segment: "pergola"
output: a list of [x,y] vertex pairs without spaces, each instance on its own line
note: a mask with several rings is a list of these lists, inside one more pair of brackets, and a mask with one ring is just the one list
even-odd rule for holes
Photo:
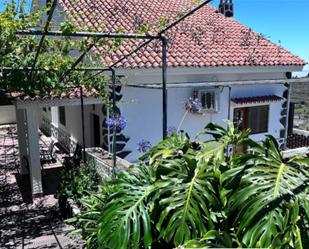
[[[44,40],[47,36],[58,37],[62,37],[67,36],[75,38],[80,37],[90,37],[99,39],[104,38],[115,38],[141,40],[146,40],[129,53],[125,55],[108,67],[100,68],[79,68],[77,67],[86,55],[95,45],[95,43],[91,44],[75,61],[72,65],[63,75],[60,79],[61,82],[65,80],[67,74],[75,70],[82,71],[94,71],[93,75],[85,81],[89,81],[98,75],[108,72],[111,76],[112,98],[112,109],[116,110],[116,100],[115,96],[116,82],[116,76],[115,67],[122,62],[128,57],[134,54],[154,40],[161,41],[162,47],[162,80],[161,84],[162,96],[162,138],[164,139],[167,135],[167,50],[168,40],[164,34],[169,30],[213,0],[208,0],[204,1],[187,13],[183,15],[178,19],[170,24],[155,35],[141,34],[125,34],[105,32],[100,33],[96,32],[76,32],[68,34],[60,31],[49,31],[49,27],[58,1],[54,0],[49,11],[44,28],[43,30],[20,30],[15,33],[21,35],[40,36],[40,40],[32,66],[20,68],[3,68],[3,70],[25,70],[30,71],[30,78],[37,71],[46,71],[46,69],[36,67],[37,61],[43,45]],[[103,102],[98,98],[93,97],[83,98],[83,87],[79,86],[80,90],[80,94],[79,98],[71,99],[58,99],[26,100],[15,99],[19,146],[20,152],[20,156],[21,170],[22,174],[26,174],[25,157],[28,159],[30,172],[30,179],[33,198],[42,197],[43,193],[41,174],[41,169],[38,126],[38,112],[39,108],[50,106],[54,106],[81,105],[81,112],[83,131],[83,154],[85,160],[85,145],[84,122],[84,105],[99,104]],[[114,126],[113,133],[113,167],[115,170],[116,162],[116,129]]]

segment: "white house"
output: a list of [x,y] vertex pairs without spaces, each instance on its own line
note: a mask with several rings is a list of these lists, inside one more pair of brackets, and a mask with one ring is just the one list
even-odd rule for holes
[[[167,58],[168,66],[167,76],[168,88],[168,126],[177,127],[182,123],[180,129],[185,130],[192,137],[210,122],[214,122],[224,125],[224,120],[240,121],[243,128],[250,128],[252,132],[251,137],[258,142],[267,134],[272,134],[283,146],[287,133],[289,102],[289,86],[287,82],[293,72],[302,70],[305,62],[285,49],[273,43],[241,24],[233,18],[233,8],[231,1],[222,1],[218,9],[207,5],[166,33],[169,43]],[[122,78],[122,85],[117,87],[117,106],[121,115],[127,119],[127,126],[117,135],[118,145],[118,155],[132,162],[137,161],[140,154],[137,150],[138,143],[143,139],[150,141],[153,146],[162,139],[161,48],[155,41],[116,66],[116,74]],[[56,17],[58,21],[68,18],[82,29],[86,26],[101,32],[115,32],[120,29],[131,34],[140,26],[147,23],[155,26],[159,20],[174,20],[192,4],[192,0],[96,0],[92,1],[82,0],[77,1],[59,0]],[[23,127],[26,113],[27,121],[40,119],[40,127],[55,137],[69,149],[73,148],[72,144],[82,143],[82,131],[79,93],[73,92],[57,98],[17,99],[16,106],[19,126]],[[109,150],[110,133],[105,123],[108,113],[101,101],[87,92],[85,96],[85,141],[87,147],[102,147]],[[122,44],[117,51],[101,56],[102,64],[108,65],[134,49],[138,43],[130,41]],[[193,96],[199,98],[203,105],[202,112],[193,114],[189,112],[184,119],[186,101]],[[40,193],[39,171],[33,174],[32,188],[34,193]],[[28,137],[34,141],[36,125],[28,125]],[[39,164],[38,159],[30,156],[30,164]],[[95,47],[92,53],[102,53],[102,48]],[[45,0],[41,0],[41,6],[46,5]],[[38,148],[33,146],[32,151],[37,152]],[[22,129],[18,134],[23,137]],[[28,153],[21,151],[21,156]]]
[[[200,131],[210,122],[224,124],[224,120],[242,120],[244,128],[251,128],[253,140],[261,141],[266,134],[272,134],[282,145],[286,136],[288,106],[288,84],[284,81],[291,77],[291,72],[302,70],[305,62],[281,47],[272,43],[235,20],[232,16],[233,7],[229,1],[223,2],[218,10],[210,6],[206,6],[167,33],[169,39],[168,60],[168,126],[178,127],[185,112],[184,104],[188,99],[196,93],[204,105],[202,112],[197,114],[187,114],[180,128],[193,136]],[[119,89],[121,99],[117,105],[122,116],[127,119],[127,126],[122,132],[121,142],[118,154],[130,161],[137,161],[140,154],[137,150],[137,144],[143,139],[155,144],[162,139],[162,107],[160,55],[160,47],[152,44],[126,60],[116,68],[117,75],[123,77],[122,85]],[[64,16],[58,15],[59,20],[70,18],[80,27],[86,25],[99,31],[115,31],[121,29],[132,33],[140,23],[154,23],[161,17],[173,19],[191,0],[155,1],[108,1],[98,0],[89,2],[84,0],[72,4],[67,0],[61,0],[58,7],[58,13],[64,13]],[[81,142],[80,107],[53,107],[42,112],[42,128],[52,125],[68,135],[72,141]],[[108,150],[108,130],[105,126],[106,111],[102,105],[85,106],[86,147],[102,146]],[[125,42],[115,53],[101,58],[104,64],[113,62],[134,48],[132,42]],[[97,52],[101,49],[97,48],[92,52]]]

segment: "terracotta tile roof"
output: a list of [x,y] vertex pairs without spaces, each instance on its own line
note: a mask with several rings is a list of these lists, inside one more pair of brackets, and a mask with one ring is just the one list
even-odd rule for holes
[[[168,58],[168,67],[175,67],[250,66],[304,65],[305,62],[282,47],[271,42],[240,23],[233,18],[227,18],[218,12],[216,8],[207,5],[166,33],[169,39]],[[152,28],[151,33],[156,34],[155,26],[162,17],[170,20],[176,20],[177,16],[189,9],[188,6],[192,5],[192,0],[78,0],[59,0],[65,12],[76,24],[80,30],[90,29],[102,32],[113,32],[120,31],[131,33],[135,32],[139,24],[150,23]],[[119,67],[132,68],[155,68],[161,65],[161,45],[157,42],[153,42],[144,49],[125,60]],[[117,50],[110,54],[104,54],[109,47],[98,47],[94,49],[96,53],[100,53],[102,62],[108,65],[120,58],[134,49],[140,43],[131,40],[123,43]]]
[[[48,100],[67,99],[71,99],[80,98],[80,88],[75,88],[62,93],[58,93],[42,94],[43,95],[37,94],[29,95],[24,93],[18,92],[8,93],[6,94],[7,98],[11,100],[15,99],[23,101],[41,101]],[[89,91],[84,88],[83,91],[83,97],[90,97],[95,95],[97,93],[94,89],[90,91]]]
[[268,102],[273,102],[282,100],[282,98],[278,96],[274,95],[268,95],[264,96],[258,96],[250,97],[236,98],[232,98],[231,101],[237,104],[259,103]]

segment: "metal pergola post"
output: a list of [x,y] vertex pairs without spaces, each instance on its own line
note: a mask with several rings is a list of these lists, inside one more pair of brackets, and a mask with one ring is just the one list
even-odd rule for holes
[[163,136],[163,140],[166,138],[167,134],[167,46],[168,42],[167,38],[163,35],[161,36],[162,46],[162,117],[162,127],[163,131],[162,132]]
[[[117,114],[116,113],[116,95],[115,97],[116,91],[116,79],[115,70],[111,68],[110,68],[112,75],[112,93],[113,91],[112,98],[112,103],[113,115]],[[116,174],[116,159],[117,161],[116,154],[116,131],[117,127],[114,125],[113,130],[112,152],[113,156],[113,176],[117,175]]]
[[81,111],[82,127],[82,133],[83,149],[83,161],[86,162],[86,154],[85,137],[85,122],[84,105],[83,92],[83,88],[84,87],[80,86],[80,93],[81,107]]
[[[106,68],[101,70],[101,72],[105,72],[109,71],[111,72],[112,86],[112,107],[113,115],[117,114],[116,113],[116,74],[114,69],[110,67],[111,68]],[[116,151],[117,133],[117,128],[114,124],[113,128],[112,143],[112,149],[113,173],[112,171],[114,177],[116,174],[117,158]],[[109,137],[108,139],[110,139]]]
[[285,127],[284,140],[284,149],[287,149],[288,133],[289,121],[290,107],[291,91],[291,85],[288,83],[285,84],[285,85],[287,89],[287,96],[286,100],[287,104],[286,109],[287,110],[286,117]]

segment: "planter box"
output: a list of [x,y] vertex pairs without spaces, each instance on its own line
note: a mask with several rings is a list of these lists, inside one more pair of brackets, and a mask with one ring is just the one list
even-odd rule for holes
[[[97,169],[97,171],[101,178],[103,179],[108,176],[111,176],[112,174],[113,167],[112,154],[98,147],[94,147],[96,148],[88,148],[86,149],[87,159],[94,162]],[[126,169],[132,164],[127,161],[121,158],[117,157],[116,166],[116,171],[126,170]]]

